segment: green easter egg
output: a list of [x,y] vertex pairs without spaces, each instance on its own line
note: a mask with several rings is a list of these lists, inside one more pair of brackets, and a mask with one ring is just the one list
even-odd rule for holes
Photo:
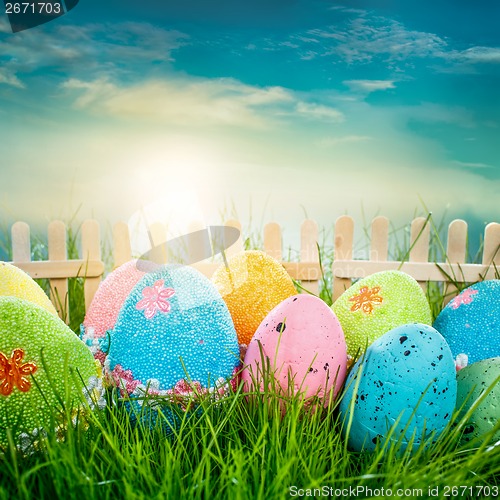
[[54,429],[64,421],[61,400],[76,411],[82,401],[84,386],[91,382],[95,382],[98,374],[96,364],[90,351],[69,328],[64,322],[44,309],[30,302],[14,297],[0,297],[0,450],[8,445],[7,431],[10,430],[15,441],[24,433],[30,435],[34,431]]
[[11,296],[23,299],[38,305],[55,315],[57,315],[55,308],[41,287],[26,273],[20,269],[12,265],[5,262],[0,262],[0,296]]
[[357,282],[344,292],[336,301],[332,307],[340,322],[343,329],[347,345],[348,354],[354,357],[358,352],[363,353],[368,345],[392,329],[409,323],[422,323],[430,326],[432,322],[430,307],[423,291],[417,282],[408,274],[398,271],[383,271],[369,276]]
[[[466,415],[470,408],[474,407],[465,427],[462,437],[462,443],[468,443],[492,431],[498,424],[500,417],[500,357],[495,357],[482,360],[472,364],[459,371],[457,375],[458,390],[457,397],[457,409],[461,409],[460,418]],[[500,441],[500,428],[492,436],[492,442]],[[479,403],[475,403],[489,388],[490,390]],[[481,443],[476,441],[477,446]]]

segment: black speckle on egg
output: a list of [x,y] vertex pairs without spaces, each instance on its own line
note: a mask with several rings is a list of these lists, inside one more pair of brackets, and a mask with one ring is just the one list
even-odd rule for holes
[[473,432],[474,432],[475,426],[472,424],[465,426],[463,433],[464,431],[464,434],[469,434]]
[[279,334],[280,333],[284,332],[286,328],[286,324],[282,322],[281,322],[277,324],[276,330]]
[[439,355],[438,358],[438,360],[442,360],[443,359],[443,355]]
[[409,356],[410,352],[411,351],[407,350],[404,352],[404,356]]

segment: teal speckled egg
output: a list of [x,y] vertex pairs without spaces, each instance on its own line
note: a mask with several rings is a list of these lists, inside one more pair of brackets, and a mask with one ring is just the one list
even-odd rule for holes
[[[460,370],[457,375],[458,390],[457,399],[457,409],[461,409],[460,417],[465,416],[472,406],[475,406],[467,422],[462,437],[462,443],[468,443],[477,438],[481,439],[474,444],[479,445],[484,440],[484,436],[493,431],[494,427],[498,425],[500,418],[500,357],[494,357],[477,362]],[[491,442],[500,441],[500,428],[491,437]],[[477,400],[483,395],[485,396],[478,404]]]
[[348,354],[353,357],[358,353],[364,352],[367,346],[390,330],[401,325],[416,322],[430,325],[432,321],[430,307],[423,291],[419,285],[412,277],[405,273],[397,271],[385,271],[373,274],[357,282],[348,289],[337,299],[332,307],[340,322],[346,339]]
[[455,357],[461,354],[466,354],[470,364],[488,358],[500,356],[500,280],[488,280],[469,287],[464,290],[447,304],[436,319],[434,326],[446,339]]
[[[124,303],[112,332],[109,352],[105,367],[124,396],[131,396],[130,405],[135,413],[140,412],[147,423],[155,423],[159,400],[176,402],[203,394],[216,392],[220,394],[227,390],[227,380],[231,378],[239,363],[239,350],[236,333],[227,306],[211,282],[199,272],[190,267],[167,265],[157,272],[148,273],[134,288]],[[145,394],[164,397],[158,398],[147,408],[143,407]],[[174,413],[161,408],[173,426],[177,423]]]
[[353,367],[346,382],[346,391],[341,401],[340,410],[344,423],[343,431],[346,436],[349,423],[348,445],[355,450],[374,450],[378,441],[388,439],[394,442],[401,441],[401,450],[405,450],[413,438],[413,448],[418,447],[422,441],[426,441],[439,435],[449,422],[455,408],[457,389],[454,360],[444,338],[432,327],[422,324],[409,324],[394,329],[384,335],[371,344],[364,355]]
[[92,354],[63,321],[43,308],[25,300],[13,297],[0,297],[0,449],[7,446],[7,429],[11,430],[16,441],[21,435],[31,435],[41,429],[50,430],[53,425],[64,425],[59,419],[61,412],[60,399],[76,409],[81,403],[84,396],[88,396],[82,384],[94,388],[97,380],[97,368]]

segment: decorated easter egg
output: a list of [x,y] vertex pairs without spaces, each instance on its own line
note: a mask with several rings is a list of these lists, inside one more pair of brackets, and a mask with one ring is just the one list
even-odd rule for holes
[[[462,442],[468,443],[477,438],[483,441],[486,434],[491,433],[496,425],[497,429],[490,437],[492,442],[500,441],[500,429],[498,429],[498,423],[500,419],[500,356],[479,361],[460,370],[457,375],[458,392],[457,397],[457,409],[461,409],[459,417],[463,418],[472,407],[472,412],[463,431]],[[476,441],[477,446],[481,443]]]
[[247,346],[263,319],[274,307],[287,298],[296,294],[296,290],[290,277],[281,264],[265,253],[260,251],[245,251],[234,256],[228,260],[227,265],[220,266],[213,275],[212,280],[226,303],[233,319],[240,343]]
[[397,271],[383,271],[369,276],[357,282],[344,292],[334,303],[333,310],[341,323],[346,339],[348,354],[354,357],[358,352],[363,353],[368,345],[395,327],[406,324],[416,322],[430,325],[432,321],[430,307],[423,291],[417,282],[410,276],[405,273]]
[[468,287],[448,303],[435,320],[434,326],[446,339],[454,356],[465,354],[470,364],[488,358],[500,356],[500,280],[488,280]]
[[[147,273],[134,288],[125,301],[111,334],[110,348],[105,367],[123,395],[132,397],[130,403],[133,409],[141,412],[145,422],[153,424],[156,420],[157,403],[153,403],[143,411],[144,397],[149,395],[162,396],[161,400],[169,402],[211,393],[223,394],[228,388],[227,382],[239,364],[239,353],[236,333],[227,307],[212,283],[200,273],[191,267],[166,265],[158,272]],[[175,414],[162,409],[172,425],[176,425]]]
[[103,364],[109,344],[107,336],[107,332],[114,328],[120,310],[125,300],[139,280],[143,277],[145,273],[137,268],[137,260],[132,260],[119,267],[109,274],[104,281],[102,281],[89,307],[83,323],[81,327],[81,338],[91,350],[95,358]]
[[11,296],[23,299],[38,305],[55,315],[57,315],[55,308],[41,287],[26,273],[15,266],[4,262],[0,262],[0,296]]
[[[30,302],[13,297],[0,297],[0,449],[8,446],[7,433],[10,428],[16,440],[21,436],[50,430],[54,426],[65,425],[61,420],[62,412],[61,400],[66,403],[67,407],[77,409],[83,400],[83,396],[90,398],[89,391],[95,389],[98,384],[96,363],[90,352],[67,325],[56,316],[44,309]],[[92,404],[100,402],[91,400]]]
[[330,396],[336,394],[344,382],[347,364],[346,344],[339,321],[329,307],[320,299],[314,296],[303,294],[287,298],[273,309],[265,318],[257,330],[249,345],[246,353],[242,375],[248,390],[255,384],[262,387],[266,376],[265,372],[268,365],[285,394],[291,386],[295,394],[300,393],[306,398],[317,396],[324,399],[324,405],[328,404]]
[[349,446],[356,451],[375,449],[378,440],[388,439],[392,442],[399,442],[402,450],[407,449],[412,438],[414,448],[419,446],[421,442],[436,439],[448,423],[455,408],[457,389],[454,361],[449,348],[443,337],[432,327],[419,323],[400,326],[388,332],[373,342],[351,370],[346,382],[346,391],[340,405],[344,435],[348,434],[347,438]]

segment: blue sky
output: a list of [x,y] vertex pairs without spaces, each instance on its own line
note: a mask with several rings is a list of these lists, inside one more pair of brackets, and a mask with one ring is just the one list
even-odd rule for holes
[[153,202],[173,203],[175,218],[195,217],[218,223],[221,212],[234,205],[242,219],[277,220],[294,232],[305,212],[328,227],[339,214],[385,214],[399,223],[408,222],[424,203],[438,217],[464,216],[478,231],[484,222],[499,221],[500,157],[498,145],[500,133],[500,6],[499,2],[358,0],[346,2],[306,0],[211,1],[82,1],[69,14],[33,30],[12,34],[5,16],[0,16],[0,202],[5,221],[22,218],[32,223],[67,216],[82,203],[81,215],[111,221],[131,218],[141,207]]

